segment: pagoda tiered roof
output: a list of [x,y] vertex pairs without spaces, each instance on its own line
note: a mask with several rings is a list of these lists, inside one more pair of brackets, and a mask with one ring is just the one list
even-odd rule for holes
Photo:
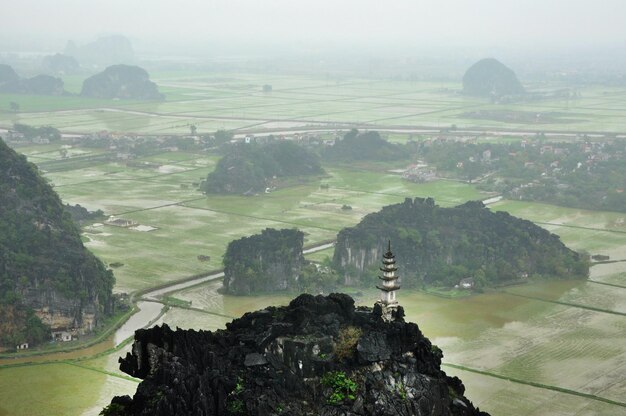
[[395,285],[390,287],[380,286],[377,285],[376,287],[380,290],[387,292],[395,291],[400,289],[400,285],[396,284]]
[[391,281],[398,280],[398,276],[389,276],[391,277],[381,276],[379,274],[378,278],[381,280],[386,281]]

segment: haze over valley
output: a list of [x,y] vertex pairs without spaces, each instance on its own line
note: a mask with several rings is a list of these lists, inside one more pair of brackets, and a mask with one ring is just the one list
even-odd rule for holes
[[438,1],[385,3],[370,1],[210,1],[92,2],[26,0],[4,8],[0,22],[0,415],[342,415],[622,415],[626,409],[626,56],[625,3],[618,1]]

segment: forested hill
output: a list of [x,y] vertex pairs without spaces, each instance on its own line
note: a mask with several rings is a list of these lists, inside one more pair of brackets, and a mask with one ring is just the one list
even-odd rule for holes
[[323,173],[318,157],[305,149],[291,142],[281,141],[267,144],[250,143],[246,144],[238,144],[230,146],[226,154],[218,163],[214,171],[208,175],[203,189],[208,193],[224,193],[239,194],[264,191],[267,187],[271,186],[274,179],[297,176],[316,175]]
[[304,233],[296,229],[285,229],[277,230],[268,228],[257,234],[230,242],[224,256],[224,288],[227,293],[238,295],[248,295],[263,292],[272,292],[293,289],[296,285],[296,281],[305,262],[302,252],[303,248]]
[[33,312],[46,324],[53,328],[88,330],[96,325],[101,316],[111,312],[114,277],[97,258],[83,246],[79,232],[58,196],[39,174],[36,167],[10,148],[0,138],[0,319],[2,323],[0,343],[14,347],[17,343],[26,341],[34,343],[50,337]]
[[114,99],[155,100],[162,100],[165,96],[159,92],[157,85],[149,79],[149,75],[147,71],[137,66],[125,65],[114,65],[108,67],[103,71],[86,79],[83,83],[81,94],[83,96],[95,98]]
[[347,283],[372,285],[388,239],[392,240],[392,249],[397,259],[399,271],[404,286],[438,285],[443,286],[455,286],[461,278],[473,277],[478,286],[492,285],[535,275],[563,278],[582,278],[588,275],[588,261],[582,256],[566,247],[557,236],[529,221],[514,217],[505,212],[492,212],[479,201],[474,201],[452,208],[443,208],[436,205],[432,199],[414,198],[401,203],[384,207],[381,211],[367,215],[357,226],[340,231],[335,249],[333,261],[335,267],[346,272]]
[[400,146],[390,143],[382,138],[377,131],[371,131],[363,133],[359,133],[357,129],[353,129],[344,136],[341,140],[337,140],[333,146],[327,149],[324,153],[324,158],[330,161],[348,162],[353,161],[386,161],[407,158],[407,154]]

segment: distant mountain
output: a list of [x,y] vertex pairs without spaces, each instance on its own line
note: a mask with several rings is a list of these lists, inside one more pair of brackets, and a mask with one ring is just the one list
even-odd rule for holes
[[149,100],[160,100],[165,97],[159,92],[156,84],[149,79],[149,75],[147,71],[137,66],[121,65],[114,65],[108,67],[102,72],[92,76],[84,81],[82,88],[81,95],[87,97],[111,99],[115,98],[124,99]]
[[377,280],[379,260],[386,248],[387,241],[391,239],[403,285],[416,287],[423,284],[452,287],[464,278],[473,277],[478,285],[488,286],[522,279],[534,275],[555,278],[585,278],[588,274],[589,266],[587,260],[564,245],[557,236],[529,221],[514,217],[505,212],[492,212],[479,201],[472,201],[456,207],[446,208],[437,206],[432,199],[417,198],[413,200],[407,198],[405,202],[384,207],[381,211],[367,215],[358,225],[341,230],[338,235],[333,259],[334,267],[345,272],[347,284],[371,284]]
[[275,179],[298,176],[317,175],[323,173],[318,157],[306,149],[291,142],[281,141],[267,144],[250,143],[246,144],[237,144],[230,147],[227,153],[218,163],[214,171],[209,174],[204,185],[204,190],[208,193],[218,193],[241,194],[249,192],[263,192]]
[[65,49],[64,54],[76,58],[79,62],[104,66],[115,64],[132,64],[135,60],[135,54],[129,39],[120,35],[109,36],[101,37],[95,41],[82,45],[78,45],[72,41],[68,42]]
[[80,66],[78,62],[74,57],[57,53],[58,54],[45,56],[42,61],[42,69],[47,72],[55,74],[70,74],[74,73],[80,69]]
[[385,161],[402,159],[407,157],[406,153],[400,147],[389,142],[383,139],[377,131],[371,131],[363,133],[359,133],[355,128],[349,132],[345,134],[343,138],[335,141],[335,144],[324,151],[323,157],[330,161],[341,161],[345,162],[358,161]]
[[468,95],[488,97],[498,97],[512,95],[519,95],[525,93],[525,89],[519,81],[514,71],[509,68],[497,60],[492,58],[487,58],[479,61],[472,65],[465,73],[463,79],[463,92]]
[[0,93],[24,94],[41,95],[65,95],[64,86],[62,79],[46,75],[40,75],[30,78],[20,78],[13,68],[8,65],[0,64]]
[[3,89],[5,85],[9,85],[14,84],[19,82],[19,76],[11,66],[4,64],[0,64],[0,90]]
[[54,329],[74,330],[79,333],[93,330],[104,316],[113,312],[112,291],[114,277],[97,258],[84,247],[77,228],[57,195],[50,186],[40,175],[36,167],[10,148],[0,138],[0,322],[0,344],[14,346],[22,342],[36,343],[49,339],[50,333],[43,329],[46,325]]

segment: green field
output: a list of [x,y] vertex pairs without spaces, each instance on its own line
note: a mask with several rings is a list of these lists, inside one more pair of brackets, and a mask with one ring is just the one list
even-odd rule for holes
[[[211,153],[163,152],[140,160],[161,163],[161,168],[130,168],[118,161],[87,163],[79,157],[109,153],[108,149],[69,148],[69,159],[62,159],[59,144],[17,148],[41,168],[63,200],[157,228],[149,233],[102,225],[86,226],[82,233],[88,247],[108,264],[118,262],[116,292],[130,292],[219,268],[228,241],[268,228],[296,227],[305,231],[305,246],[333,239],[341,228],[354,225],[365,215],[408,197],[433,197],[439,205],[452,206],[469,200],[488,198],[471,185],[447,180],[415,185],[387,171],[404,167],[377,163],[355,166],[325,166],[327,177],[253,197],[204,195],[193,187],[211,172],[220,156]],[[399,299],[407,314],[444,351],[446,363],[466,368],[446,366],[443,370],[464,380],[469,398],[493,415],[623,415],[624,407],[571,394],[498,378],[505,377],[623,402],[626,395],[626,346],[623,341],[626,330],[626,261],[593,266],[589,282],[541,282],[458,299],[446,299],[416,291],[401,290]],[[242,129],[251,126],[272,129],[342,122],[392,125],[489,126],[531,129],[623,131],[626,127],[626,89],[584,87],[581,99],[499,106],[499,110],[560,112],[577,121],[538,126],[459,118],[463,112],[494,108],[490,104],[456,94],[454,84],[359,80],[338,81],[309,77],[239,74],[157,73],[152,76],[169,98],[163,103],[153,103],[0,95],[0,109],[6,109],[10,101],[19,101],[23,113],[0,112],[0,126],[16,121],[57,126],[66,131],[96,131],[102,129],[151,133],[187,133],[191,122],[203,133],[222,128]],[[118,371],[117,357],[126,353],[127,348],[86,360],[0,368],[0,415],[95,415],[116,394],[132,394],[137,385]],[[587,211],[531,202],[502,201],[490,206],[535,222],[553,232],[572,248],[611,256],[611,260],[626,260],[626,232],[621,213]],[[235,297],[220,295],[218,281],[170,294],[198,311],[173,306],[159,321],[174,327],[215,330],[247,311],[288,303],[292,296]],[[359,304],[372,305],[377,295],[374,290],[352,292]],[[319,262],[334,252],[329,248],[306,257]],[[389,140],[402,143],[411,136],[407,133],[390,133]],[[67,87],[77,92],[81,79],[71,79]],[[272,93],[261,93],[261,84],[273,84]],[[198,255],[210,256],[209,262],[198,261]],[[353,210],[341,210],[342,205],[350,205]],[[62,359],[78,359],[77,354]]]
[[[106,130],[121,132],[136,132],[156,134],[188,133],[190,124],[196,124],[200,133],[209,133],[219,129],[261,129],[276,130],[295,127],[325,126],[332,129],[338,124],[347,123],[366,125],[382,129],[397,126],[430,126],[441,128],[455,124],[458,128],[481,127],[568,131],[625,131],[626,127],[626,88],[588,86],[579,88],[581,97],[574,99],[556,99],[495,106],[484,100],[459,95],[460,82],[417,82],[343,78],[339,80],[301,76],[247,74],[243,73],[208,74],[200,73],[156,73],[151,76],[167,99],[162,102],[145,102],[89,99],[76,96],[53,97],[0,94],[0,125],[7,126],[15,122],[37,125],[51,125],[66,131],[83,132]],[[476,111],[522,112],[556,114],[544,123],[513,122],[496,118],[486,119],[468,118],[465,113]],[[82,79],[71,77],[66,80],[70,92],[78,92]],[[10,101],[20,104],[20,113],[14,114],[8,111]],[[262,93],[263,84],[272,84],[272,92]]]
[[0,416],[33,416],[98,414],[102,407],[107,405],[113,395],[127,394],[136,388],[137,383],[90,369],[83,368],[70,364],[58,363],[9,368],[0,368]]
[[[329,166],[323,179],[252,197],[202,194],[191,184],[201,182],[214,167],[218,156],[212,154],[198,155],[182,152],[167,152],[141,159],[162,164],[160,168],[146,169],[130,168],[118,162],[97,163],[86,167],[81,163],[74,165],[72,158],[63,161],[63,169],[50,171],[46,175],[64,201],[71,204],[80,204],[92,210],[101,209],[107,214],[133,220],[143,225],[155,227],[155,231],[145,232],[109,226],[86,226],[83,235],[86,245],[107,263],[123,263],[115,271],[118,291],[137,290],[221,267],[221,258],[228,242],[266,228],[299,228],[305,232],[305,246],[335,238],[338,231],[345,227],[354,225],[365,215],[389,204],[400,202],[407,197],[434,197],[440,205],[456,205],[470,199],[481,199],[486,197],[469,185],[448,180],[420,185],[404,181],[399,176],[382,171]],[[44,169],[49,160],[59,160],[58,147],[46,146],[17,148]],[[200,262],[198,255],[210,256],[210,262]],[[353,208],[348,211],[340,209],[345,203]],[[72,149],[78,154],[92,149]],[[319,188],[321,183],[329,185],[328,189]]]

